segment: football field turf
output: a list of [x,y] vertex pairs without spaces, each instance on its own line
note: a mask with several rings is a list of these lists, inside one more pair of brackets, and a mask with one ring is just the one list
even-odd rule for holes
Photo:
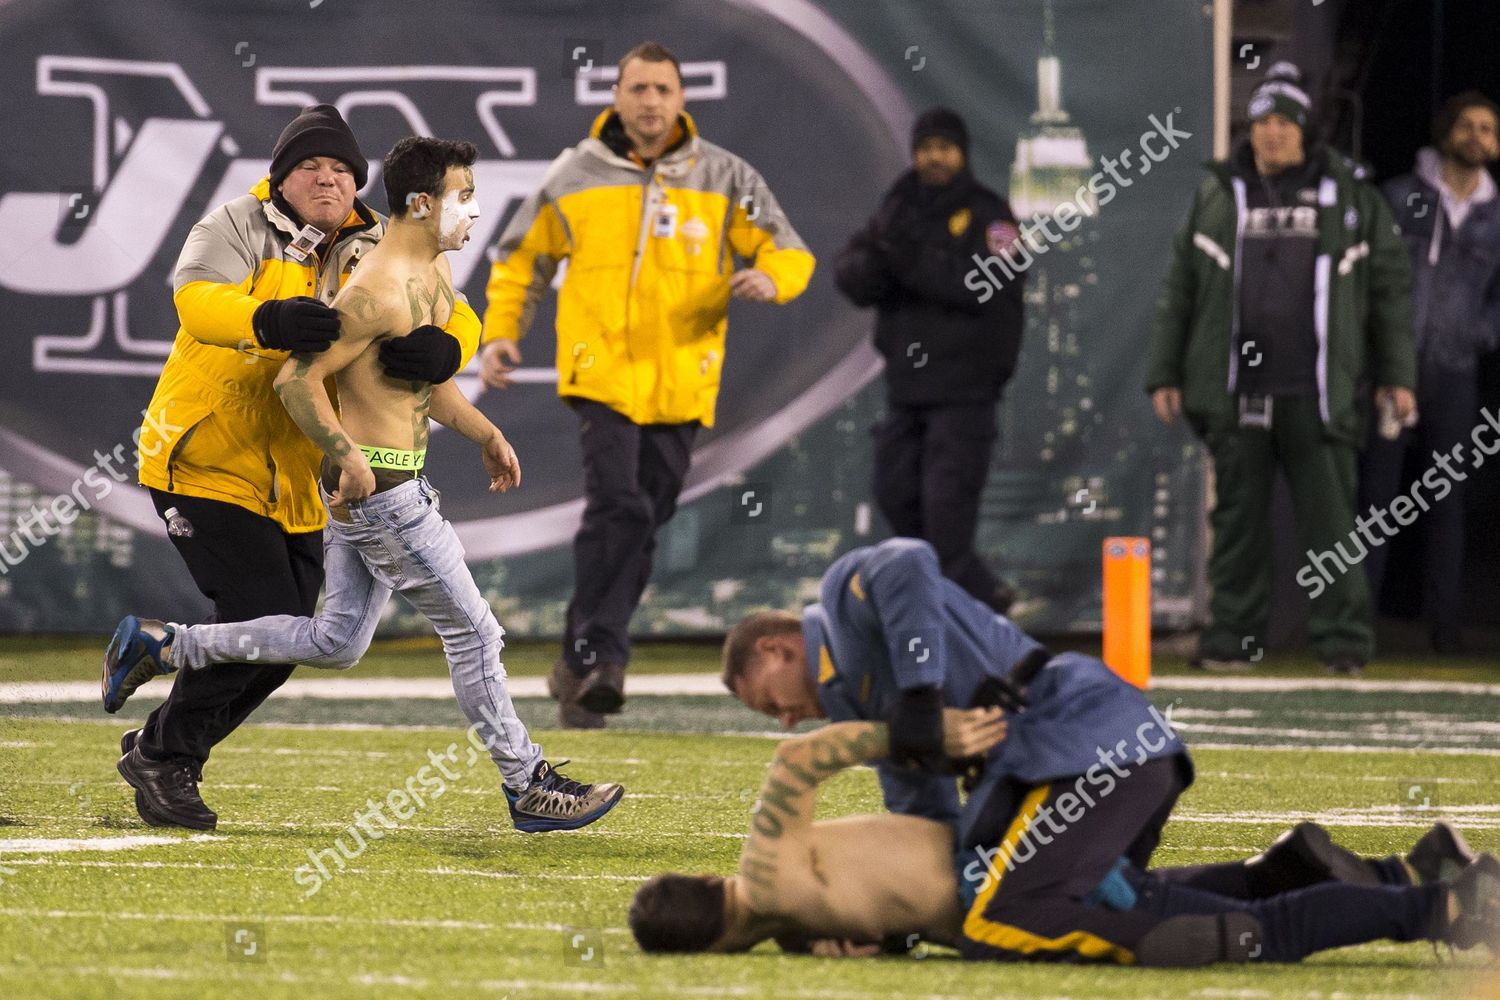
[[[202,793],[221,818],[212,835],[145,827],[114,769],[119,734],[161,698],[166,682],[154,681],[114,720],[76,688],[59,688],[46,700],[14,696],[19,674],[5,661],[0,697],[0,997],[604,997],[975,998],[1293,997],[1389,998],[1490,996],[1478,979],[1495,971],[1482,950],[1439,960],[1430,945],[1383,942],[1315,956],[1299,966],[1255,965],[1175,972],[1106,967],[965,964],[939,949],[920,958],[822,959],[783,956],[769,944],[746,956],[654,957],[640,954],[624,923],[635,885],[660,870],[732,872],[749,810],[772,750],[768,723],[720,695],[633,696],[623,716],[606,733],[550,732],[551,702],[524,696],[517,704],[551,759],[571,757],[570,776],[623,781],[628,796],[605,821],[577,833],[526,835],[512,830],[494,767],[467,754],[460,717],[442,678],[409,677],[377,691],[378,658],[335,681],[349,689],[343,698],[278,696],[213,754]],[[1344,844],[1370,856],[1402,851],[1439,815],[1460,826],[1476,849],[1500,849],[1500,686],[1324,686],[1295,679],[1239,686],[1210,679],[1165,677],[1152,694],[1193,746],[1199,778],[1180,803],[1154,863],[1166,865],[1245,857],[1300,818],[1317,819]],[[367,800],[382,800],[455,743],[446,790],[376,839],[349,834]],[[819,805],[824,817],[879,809],[874,773],[863,769],[831,781]],[[356,855],[341,872],[331,859],[336,837]],[[322,852],[328,877],[314,876],[308,851]],[[535,678],[520,677],[517,691],[535,691]]]

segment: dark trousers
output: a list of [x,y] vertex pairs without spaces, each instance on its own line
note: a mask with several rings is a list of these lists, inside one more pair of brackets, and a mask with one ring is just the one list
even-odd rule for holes
[[609,407],[594,401],[576,398],[569,400],[579,419],[585,478],[585,511],[574,543],[575,589],[566,614],[564,656],[570,668],[582,676],[603,663],[627,665],[631,654],[627,627],[650,577],[656,531],[674,515],[699,423],[639,425]]
[[1278,467],[1286,474],[1293,502],[1299,550],[1307,563],[1309,550],[1320,555],[1328,576],[1310,576],[1309,566],[1299,567],[1299,583],[1315,579],[1321,587],[1311,599],[1308,630],[1311,647],[1324,661],[1347,657],[1367,663],[1374,649],[1372,612],[1367,581],[1360,563],[1369,549],[1355,529],[1356,453],[1354,446],[1325,435],[1316,397],[1281,397],[1274,400],[1271,429],[1239,428],[1205,437],[1214,465],[1217,499],[1210,518],[1214,535],[1208,570],[1211,587],[1210,623],[1201,640],[1200,655],[1212,659],[1249,660],[1265,646],[1272,578],[1270,506],[1272,488]]
[[915,407],[889,405],[887,415],[874,428],[873,491],[877,505],[897,536],[924,539],[935,547],[943,574],[980,601],[991,601],[999,581],[974,550],[980,502],[997,433],[996,403],[986,403]]
[[[993,787],[993,803],[978,809],[979,825],[963,834],[965,846],[978,848],[986,844],[981,827],[990,827],[990,872],[965,918],[960,949],[965,959],[1110,960],[1129,963],[1136,943],[1162,919],[1146,912],[1118,911],[1084,902],[1123,856],[1133,867],[1145,869],[1184,784],[1178,759],[1153,760],[1129,769],[1124,779],[1102,770],[1099,783],[1067,779],[1031,788],[1007,782]],[[1062,796],[1070,796],[1066,810],[1058,809]],[[1105,777],[1115,783],[1103,794]]]
[[[1251,859],[1152,869],[1151,874],[1193,889],[1241,900],[1265,899],[1326,881],[1326,874],[1311,872],[1301,865],[1285,866],[1251,865]],[[1382,859],[1359,858],[1382,885],[1406,887],[1414,884],[1400,857],[1392,855]],[[1349,852],[1351,858],[1358,857]]]
[[[1454,372],[1428,367],[1423,368],[1418,383],[1419,424],[1391,442],[1372,432],[1361,466],[1360,510],[1388,511],[1398,493],[1409,493],[1429,469],[1437,468],[1443,481],[1451,483],[1451,493],[1436,501],[1434,488],[1418,486],[1430,506],[1412,527],[1421,537],[1422,609],[1434,645],[1441,649],[1458,646],[1464,614],[1465,595],[1463,586],[1465,489],[1462,477],[1472,465],[1471,436],[1479,417],[1475,374]],[[1390,541],[1371,550],[1365,564],[1372,594],[1378,599],[1384,580]],[[1450,465],[1458,473],[1451,476],[1434,465],[1434,453],[1450,455]],[[1461,442],[1465,448],[1460,457],[1452,455],[1452,448]],[[1416,466],[1411,476],[1404,472],[1409,458]],[[1397,521],[1388,516],[1385,523],[1398,528]]]
[[[323,580],[322,532],[288,534],[276,522],[229,503],[150,490],[159,514],[173,506],[194,526],[191,537],[170,536],[201,592],[215,604],[209,622],[232,623],[277,614],[312,616]],[[247,662],[179,672],[166,700],[148,716],[139,744],[146,756],[156,759],[190,759],[202,766],[213,748],[239,726],[291,674],[294,665]]]
[[[1184,783],[1177,760],[1166,759],[1135,766],[1105,794],[1103,780],[1065,779],[1032,788],[1012,784],[992,786],[995,809],[983,808],[986,822],[1016,804],[1010,821],[993,826],[1005,832],[990,839],[1000,849],[990,863],[991,872],[966,914],[960,951],[968,959],[1135,962],[1135,951],[1144,937],[1171,916],[1247,912],[1261,923],[1261,937],[1252,957],[1266,961],[1294,961],[1314,951],[1381,938],[1416,941],[1427,936],[1446,897],[1444,886],[1355,886],[1330,882],[1262,898],[1239,899],[1194,887],[1186,870],[1145,871]],[[1122,876],[1137,897],[1124,910],[1090,897],[1123,857]],[[982,843],[975,829],[963,841],[971,846]],[[1095,800],[1090,806],[1079,789]],[[1243,867],[1240,862],[1215,868]]]
[[1155,874],[1128,868],[1122,873],[1137,895],[1134,912],[1160,920],[1182,915],[1205,915],[1242,912],[1254,917],[1260,926],[1254,942],[1246,942],[1251,961],[1294,962],[1317,951],[1383,939],[1410,941],[1431,939],[1447,906],[1447,887],[1439,883],[1423,886],[1361,886],[1329,881],[1261,899],[1241,900],[1193,888]]

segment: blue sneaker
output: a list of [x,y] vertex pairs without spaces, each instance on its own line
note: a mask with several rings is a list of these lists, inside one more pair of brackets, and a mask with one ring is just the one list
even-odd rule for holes
[[504,789],[511,816],[517,830],[523,832],[536,832],[579,829],[600,819],[616,805],[624,794],[624,788],[617,783],[584,784],[568,779],[544,759],[537,765],[531,786],[521,793],[508,788]]
[[171,641],[175,629],[159,621],[128,616],[119,624],[105,653],[101,678],[101,693],[105,711],[112,714],[118,711],[139,686],[154,676],[175,672],[176,668],[165,663],[163,647]]

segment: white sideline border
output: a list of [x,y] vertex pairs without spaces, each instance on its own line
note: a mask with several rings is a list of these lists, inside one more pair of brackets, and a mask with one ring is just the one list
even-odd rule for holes
[[[1439,693],[1500,697],[1500,684],[1449,681],[1316,678],[1173,676],[1152,679],[1151,691],[1209,691],[1232,692],[1337,691],[1420,694]],[[272,694],[272,699],[365,700],[452,699],[453,691],[449,678],[360,678],[356,673],[334,678],[293,677]],[[700,673],[626,674],[626,696],[729,697],[717,674]],[[99,700],[99,682],[93,681],[13,681],[0,683],[0,704],[31,704],[61,702],[91,702]],[[545,676],[507,677],[506,686],[513,699],[547,697]],[[140,693],[146,697],[167,689],[164,683],[156,688],[147,685]]]

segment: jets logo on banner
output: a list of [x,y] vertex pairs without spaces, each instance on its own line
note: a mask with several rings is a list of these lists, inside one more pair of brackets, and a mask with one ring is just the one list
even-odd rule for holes
[[[192,226],[215,208],[248,192],[267,171],[272,145],[285,124],[308,104],[332,103],[351,125],[372,168],[360,198],[385,211],[380,158],[399,138],[413,134],[471,140],[481,148],[474,179],[485,209],[466,248],[450,255],[455,285],[482,315],[491,253],[516,204],[536,190],[555,156],[584,139],[597,112],[612,102],[620,35],[615,5],[600,0],[571,8],[568,47],[551,26],[519,18],[502,33],[478,32],[431,42],[424,7],[401,8],[374,30],[353,11],[326,7],[321,28],[289,32],[268,5],[242,5],[216,13],[212,39],[171,0],[138,0],[127,20],[104,0],[21,0],[0,7],[0,61],[34,70],[34,93],[18,89],[0,109],[10,155],[0,167],[0,308],[27,320],[0,342],[0,365],[31,376],[6,389],[16,422],[6,430],[27,440],[7,470],[24,481],[45,483],[48,470],[89,463],[92,449],[129,438],[180,326],[171,297],[174,265]],[[641,16],[632,35],[696,39],[681,51],[687,105],[706,139],[745,157],[765,178],[804,239],[814,248],[837,246],[847,237],[827,203],[861,214],[906,165],[900,153],[911,108],[876,61],[841,27],[805,0],[733,0],[734,18],[690,7]],[[684,501],[732,481],[854,393],[879,371],[863,324],[825,283],[816,283],[797,301],[798,349],[787,350],[784,312],[736,311],[730,356],[704,363],[724,370],[716,426],[700,440]],[[480,397],[476,366],[458,377],[460,387],[533,454],[555,457],[528,467],[527,489],[507,499],[502,514],[486,491],[448,484],[444,503],[473,559],[485,559],[566,544],[581,510],[576,419],[556,397],[552,298],[543,297],[512,392]],[[803,150],[825,145],[866,166],[856,176],[798,169]],[[473,461],[465,443],[435,427],[428,462],[437,472]],[[137,487],[120,487],[120,510],[99,509],[140,529],[160,530],[126,511],[149,508]],[[673,232],[690,256],[715,252],[698,220],[684,219]],[[275,28],[275,50],[225,59],[221,38],[265,38]],[[324,33],[359,32],[360,44],[329,54]],[[774,118],[746,112],[766,105],[782,108]],[[807,99],[784,105],[789,85]]]

